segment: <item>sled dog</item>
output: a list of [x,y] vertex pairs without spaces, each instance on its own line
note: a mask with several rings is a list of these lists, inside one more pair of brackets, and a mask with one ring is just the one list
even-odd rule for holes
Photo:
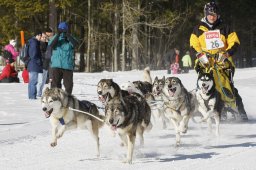
[[158,118],[159,118],[163,121],[162,122],[163,129],[166,129],[167,125],[165,124],[168,123],[168,119],[165,117],[164,112],[164,106],[162,94],[162,90],[164,86],[165,82],[165,77],[164,75],[161,79],[156,76],[153,82],[152,91],[152,93],[154,97],[156,103],[156,107],[157,111],[153,111],[152,114],[155,119]]
[[147,104],[147,102],[141,102],[138,97],[131,95],[124,97],[122,101],[120,98],[114,98],[108,102],[105,108],[105,114],[106,120],[105,118],[106,123],[112,130],[117,132],[119,135],[123,143],[127,148],[127,156],[125,160],[123,161],[126,163],[132,163],[133,151],[134,150],[136,134],[139,135],[140,139],[140,144],[143,145],[144,141],[143,134],[145,130],[149,130],[153,127],[150,121],[151,112],[150,108]]
[[201,121],[207,121],[208,127],[211,132],[212,126],[212,122],[211,117],[214,117],[216,126],[216,135],[219,136],[219,129],[221,113],[224,107],[224,102],[222,101],[220,93],[216,90],[213,76],[212,72],[208,73],[205,73],[199,72],[199,74],[197,82],[198,89],[196,93],[196,97],[198,104],[198,110],[202,115],[203,117]]
[[129,95],[128,91],[122,90],[121,89],[117,83],[116,83],[111,79],[102,79],[98,82],[97,86],[97,90],[98,96],[100,101],[105,105],[112,99],[116,97],[120,98],[122,101],[122,97]]
[[143,72],[144,81],[135,81],[131,82],[129,81],[120,85],[121,89],[129,92],[130,93],[137,93],[144,96],[147,101],[151,101],[155,99],[154,98],[152,94],[152,79],[150,74],[150,70],[149,67],[146,67]]
[[103,116],[99,115],[99,112],[95,104],[84,100],[80,102],[77,98],[72,95],[67,94],[63,89],[57,88],[50,89],[47,87],[44,92],[41,98],[41,103],[42,109],[45,113],[46,118],[50,118],[50,122],[52,127],[52,140],[50,144],[54,148],[57,144],[57,139],[63,136],[63,135],[66,130],[78,128],[87,128],[91,133],[96,142],[97,146],[97,157],[100,153],[99,148],[99,128],[103,126],[103,123],[90,116],[86,114],[70,110],[69,107],[89,113],[102,119]]
[[164,113],[167,118],[173,123],[175,129],[176,135],[176,146],[180,145],[180,133],[186,133],[188,128],[188,124],[189,120],[196,108],[196,100],[195,96],[191,93],[189,93],[183,85],[180,79],[176,77],[169,77],[165,79],[165,83],[162,91],[163,93],[164,106],[165,108]]

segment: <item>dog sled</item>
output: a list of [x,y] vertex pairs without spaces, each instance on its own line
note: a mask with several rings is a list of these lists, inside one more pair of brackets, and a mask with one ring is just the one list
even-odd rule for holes
[[195,68],[197,72],[202,71],[200,72],[207,73],[212,73],[214,78],[214,82],[217,90],[221,95],[221,99],[225,102],[225,106],[221,114],[221,119],[225,121],[237,120],[241,120],[241,117],[238,111],[236,100],[236,94],[235,89],[233,85],[233,79],[234,67],[231,61],[225,58],[223,54],[225,53],[223,51],[219,51],[215,54],[211,54],[207,52],[203,52],[206,53],[198,59],[196,60],[196,64]]

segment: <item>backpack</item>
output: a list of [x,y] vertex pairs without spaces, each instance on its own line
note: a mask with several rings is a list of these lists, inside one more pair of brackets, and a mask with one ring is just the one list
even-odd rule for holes
[[20,52],[20,59],[24,64],[28,64],[28,63],[30,59],[29,54],[29,43],[26,43],[22,48]]
[[12,58],[12,54],[7,50],[4,50],[3,53],[3,57],[6,59]]

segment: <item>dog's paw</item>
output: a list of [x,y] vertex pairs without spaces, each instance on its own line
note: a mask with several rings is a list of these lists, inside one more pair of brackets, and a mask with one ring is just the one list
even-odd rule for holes
[[179,132],[184,134],[187,133],[188,127],[184,126],[180,126],[178,130],[179,130]]
[[181,142],[179,141],[177,141],[175,147],[178,148],[180,146]]
[[124,163],[132,164],[132,159],[125,159],[121,162]]
[[124,142],[121,142],[120,145],[122,147],[127,146]]
[[51,148],[52,147],[55,147],[57,144],[57,142],[54,142],[50,143]]

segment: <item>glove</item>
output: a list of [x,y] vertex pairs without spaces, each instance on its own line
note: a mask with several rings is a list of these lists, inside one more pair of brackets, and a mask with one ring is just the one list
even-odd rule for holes
[[68,31],[63,29],[58,29],[57,33],[59,34],[64,33],[66,33]]
[[199,52],[199,53],[196,54],[196,56],[198,59],[204,55],[204,54]]
[[218,62],[224,63],[228,58],[230,56],[228,52],[226,52],[224,53],[221,54],[220,52],[218,59]]
[[57,35],[58,33],[59,35],[64,31],[62,29],[58,29],[57,31]]
[[200,62],[204,65],[209,63],[209,61],[206,55],[207,54],[201,53],[197,53],[196,56]]

